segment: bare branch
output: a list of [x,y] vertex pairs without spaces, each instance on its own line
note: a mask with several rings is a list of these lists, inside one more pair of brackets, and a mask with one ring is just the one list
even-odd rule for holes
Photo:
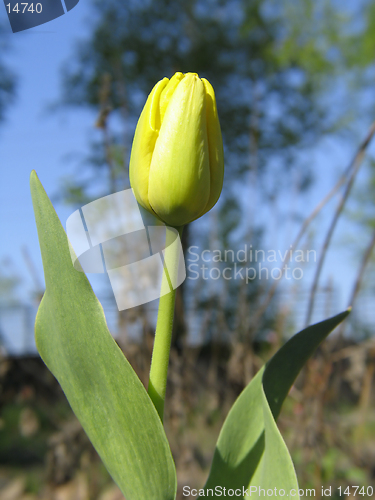
[[[370,241],[363,256],[361,264],[358,273],[352,292],[348,305],[348,307],[352,307],[360,290],[362,283],[364,275],[365,270],[370,260],[373,251],[375,247],[375,230],[374,230]],[[344,331],[347,324],[345,321],[344,323],[340,325],[339,330],[339,338],[343,336]]]
[[[282,265],[279,269],[281,273],[281,277],[285,272],[285,266],[289,263],[290,257],[308,228],[312,222],[326,205],[336,194],[347,179],[349,174],[357,164],[358,162],[362,160],[363,155],[375,133],[375,121],[371,127],[365,139],[361,144],[352,160],[333,188],[331,190],[318,204],[311,213],[304,221],[290,249],[283,260]],[[281,280],[276,280],[269,290],[266,297],[253,318],[254,329],[258,325],[259,321],[270,304],[273,297]]]
[[363,160],[367,148],[375,134],[375,122],[373,122],[365,139],[360,146],[351,163],[347,171],[351,173],[346,186],[342,197],[337,207],[325,239],[323,245],[314,278],[310,294],[308,309],[306,319],[306,326],[310,323],[314,307],[316,293],[326,254],[332,238],[332,236],[347,200],[349,196],[356,177]]

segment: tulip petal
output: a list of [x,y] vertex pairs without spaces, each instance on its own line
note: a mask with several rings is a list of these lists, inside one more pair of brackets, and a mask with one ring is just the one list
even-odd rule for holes
[[207,212],[215,205],[219,198],[223,187],[224,169],[224,157],[221,130],[218,115],[214,90],[210,83],[204,78],[201,79],[205,88],[206,96],[206,107],[207,129],[209,155],[210,171],[210,196],[203,213]]
[[178,85],[168,104],[156,143],[151,162],[148,189],[148,197],[151,207],[163,221],[172,226],[182,226],[197,218],[207,205],[210,193],[210,173],[205,102],[205,89],[203,84],[196,74],[188,73]]
[[169,81],[168,83],[161,93],[160,98],[160,118],[162,123],[168,105],[171,98],[174,92],[178,85],[185,75],[181,72],[177,72]]
[[130,182],[137,200],[142,206],[152,212],[148,199],[148,192],[149,174],[152,157],[155,145],[161,125],[160,110],[159,102],[161,93],[168,83],[168,78],[165,78],[157,83],[149,95],[137,125],[132,147],[129,169]]

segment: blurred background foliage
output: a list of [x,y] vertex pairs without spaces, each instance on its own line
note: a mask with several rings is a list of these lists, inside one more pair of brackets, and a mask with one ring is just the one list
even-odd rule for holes
[[[274,196],[289,185],[285,170],[297,167],[298,149],[313,145],[322,134],[346,131],[348,126],[364,115],[360,100],[365,88],[372,88],[374,39],[373,26],[375,16],[372,2],[360,2],[346,13],[341,6],[330,1],[286,0],[279,2],[268,0],[193,1],[189,2],[161,0],[157,1],[122,2],[112,0],[106,3],[92,2],[95,15],[91,37],[78,43],[76,52],[65,67],[62,105],[87,106],[103,111],[98,125],[105,126],[108,113],[113,113],[124,125],[126,135],[113,138],[123,149],[123,154],[113,155],[112,188],[117,187],[117,176],[122,188],[124,167],[127,163],[135,122],[152,87],[163,76],[171,76],[176,71],[194,71],[210,80],[216,91],[226,150],[226,189],[233,181],[255,169],[261,175],[266,196]],[[108,168],[108,154],[94,149],[97,167]],[[308,187],[312,173],[304,166],[301,170],[300,188]],[[371,117],[374,105],[373,99],[366,103],[367,114]],[[73,186],[72,201],[80,193]]]
[[[273,212],[286,232],[289,220],[298,228],[305,221],[297,209],[287,207],[290,198],[303,199],[314,186],[316,171],[309,155],[324,136],[348,141],[359,155],[352,166],[343,165],[342,178],[335,194],[348,197],[336,216],[360,228],[360,233],[348,234],[345,243],[353,249],[352,265],[359,267],[351,298],[356,303],[359,291],[365,289],[373,309],[375,163],[370,154],[362,161],[375,131],[370,128],[367,144],[362,134],[375,118],[375,4],[369,0],[342,3],[331,0],[128,0],[91,0],[90,35],[80,39],[62,71],[61,98],[56,109],[93,110],[100,135],[94,133],[84,161],[70,160],[77,166],[73,175],[62,175],[61,188],[54,199],[76,208],[92,200],[129,187],[128,166],[131,144],[136,122],[149,92],[157,81],[178,71],[192,71],[209,80],[215,88],[225,147],[226,168],[223,195],[214,211],[184,231],[184,247],[197,244],[200,249],[238,250],[251,243],[254,250],[265,248],[270,235],[269,214]],[[175,329],[169,379],[166,428],[176,462],[180,485],[202,486],[207,473],[219,429],[231,404],[254,374],[296,328],[295,309],[312,301],[312,294],[303,295],[300,288],[278,291],[268,281],[202,280],[188,281],[178,291]],[[375,408],[373,384],[375,361],[374,326],[361,324],[361,310],[354,306],[350,328],[335,333],[313,358],[291,392],[279,422],[294,459],[301,487],[315,487],[319,497],[322,486],[375,485]],[[61,498],[113,500],[120,497],[67,406],[61,391],[38,359],[2,359],[1,369],[0,487],[18,492],[11,499]],[[153,315],[143,306],[118,315],[118,342],[144,383],[147,379],[153,336]],[[15,80],[0,62],[0,117],[14,90]],[[334,290],[320,283],[321,302],[317,304],[326,316],[334,312]],[[0,273],[0,293],[4,295],[17,284],[16,276]],[[315,248],[319,230],[307,228],[300,248]],[[353,185],[361,165],[365,181]],[[234,262],[224,262],[223,267],[234,266]],[[320,254],[323,260],[330,244]]]
[[16,79],[14,74],[10,71],[6,64],[3,60],[1,56],[9,47],[8,38],[4,34],[4,28],[0,23],[0,123],[4,120],[6,111],[11,103],[14,96],[15,90],[15,83]]

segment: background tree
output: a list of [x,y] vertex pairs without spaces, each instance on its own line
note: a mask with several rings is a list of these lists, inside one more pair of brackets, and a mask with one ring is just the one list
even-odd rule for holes
[[[92,107],[97,110],[117,112],[127,125],[127,154],[135,122],[147,95],[155,83],[164,75],[170,76],[176,71],[195,71],[212,81],[218,97],[219,109],[226,148],[227,177],[232,180],[256,167],[260,172],[271,171],[274,183],[267,182],[267,188],[272,194],[285,176],[283,166],[290,168],[296,155],[296,147],[311,145],[328,126],[323,107],[318,105],[319,80],[335,67],[316,38],[318,29],[308,36],[308,44],[298,50],[294,48],[299,39],[294,26],[295,19],[281,8],[273,10],[273,2],[258,0],[250,2],[244,0],[228,2],[201,0],[191,2],[158,0],[124,3],[113,0],[104,4],[93,1],[96,23],[90,39],[78,45],[77,55],[65,73],[64,100],[71,105]],[[308,182],[309,177],[304,168],[303,183]],[[303,17],[302,25],[306,26],[311,20]],[[109,159],[104,153],[102,159]]]

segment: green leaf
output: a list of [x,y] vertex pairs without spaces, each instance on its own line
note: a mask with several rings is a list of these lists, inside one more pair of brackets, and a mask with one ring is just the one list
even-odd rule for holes
[[[227,416],[218,439],[210,472],[202,497],[210,495],[214,498],[222,496],[223,488],[245,491],[244,498],[251,492],[252,498],[259,498],[259,488],[276,490],[285,489],[286,495],[292,490],[298,491],[298,483],[289,453],[275,422],[284,400],[303,365],[322,341],[350,312],[346,311],[334,317],[305,329],[290,339],[258,373],[240,395]],[[212,488],[214,495],[206,491]]]
[[263,387],[273,414],[276,420],[280,412],[281,407],[290,389],[302,368],[312,354],[331,331],[347,317],[351,310],[348,310],[324,321],[308,327],[294,336],[280,348],[267,364],[263,379]]
[[120,488],[127,500],[144,500],[150,497],[150,491],[154,500],[174,500],[176,493],[176,471],[167,439],[159,417],[144,387],[109,332],[103,311],[85,275],[73,268],[67,237],[50,201],[34,171],[31,175],[31,190],[45,274],[46,290],[37,315],[35,330],[37,348],[43,360],[59,382],[72,408],[111,475]]

